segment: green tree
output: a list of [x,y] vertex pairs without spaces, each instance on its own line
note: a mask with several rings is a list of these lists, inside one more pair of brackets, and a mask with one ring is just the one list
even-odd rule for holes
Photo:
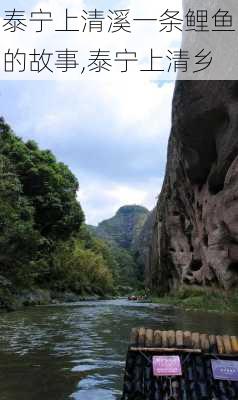
[[62,239],[67,239],[74,233],[78,232],[84,219],[83,213],[79,203],[77,202],[76,195],[79,187],[78,181],[66,165],[57,161],[53,155],[49,150],[44,151],[40,150],[35,142],[31,141],[25,143],[13,133],[8,125],[1,118],[0,123],[0,154],[7,157],[14,167],[19,180],[22,185],[24,195],[27,197],[34,210],[34,216],[36,228],[43,236],[53,240]]
[[0,243],[0,273],[9,278],[13,279],[15,283],[30,282],[34,274],[33,262],[37,259],[39,248],[44,242],[38,231],[34,228],[33,209],[26,198],[23,194],[22,186],[16,174],[12,165],[6,157],[0,155]]
[[84,245],[83,241],[75,239],[71,242],[65,243],[60,243],[53,255],[52,260],[52,265],[50,271],[49,281],[52,289],[61,291],[70,290],[78,294],[85,294],[94,293],[99,295],[103,295],[107,293],[111,293],[114,291],[113,278],[112,274],[102,254],[93,252],[93,249],[86,249]]
[[117,264],[108,247],[104,242],[93,237],[88,231],[83,223],[84,215],[77,198],[77,192],[79,188],[78,181],[66,165],[57,161],[53,154],[47,150],[43,152],[33,140],[25,143],[18,137],[13,132],[3,119],[0,119],[0,303],[4,303],[2,299],[1,283],[6,278],[13,283],[16,290],[23,287],[33,287],[38,286],[59,291],[71,290],[79,294],[88,293],[96,293],[101,295],[113,292],[115,275]]

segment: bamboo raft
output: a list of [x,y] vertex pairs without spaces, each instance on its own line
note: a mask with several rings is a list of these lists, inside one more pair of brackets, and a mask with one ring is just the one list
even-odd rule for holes
[[131,331],[130,346],[130,350],[133,351],[164,352],[171,352],[175,351],[193,353],[200,353],[202,352],[211,354],[212,353],[221,355],[238,356],[238,338],[235,336],[227,336],[229,335],[219,336],[196,333],[192,333],[188,331],[162,331],[142,328],[136,329],[136,328]]
[[[211,360],[227,360],[238,361],[238,337],[226,335],[210,335],[187,331],[164,331],[141,328],[134,328],[131,333],[130,342],[128,350],[124,382],[124,387],[122,400],[234,400],[238,400],[238,382],[232,381],[218,380],[214,379],[211,364]],[[159,355],[179,355],[181,361],[183,374],[182,376],[166,377],[155,377],[153,374],[152,361],[152,357]]]

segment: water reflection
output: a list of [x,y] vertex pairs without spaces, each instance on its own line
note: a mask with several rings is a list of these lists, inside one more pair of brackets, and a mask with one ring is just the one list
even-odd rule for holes
[[131,328],[137,326],[165,329],[179,329],[200,331],[218,334],[238,334],[238,322],[236,316],[232,315],[220,316],[215,314],[197,313],[187,313],[163,306],[133,303],[122,300],[99,302],[86,302],[77,304],[34,308],[19,312],[1,315],[0,320],[1,326],[0,349],[0,376],[1,400],[88,400],[119,400],[122,386],[123,370],[129,335]]

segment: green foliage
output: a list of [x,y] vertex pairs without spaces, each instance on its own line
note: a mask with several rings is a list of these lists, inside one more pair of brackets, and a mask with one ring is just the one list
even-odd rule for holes
[[185,285],[177,291],[172,294],[163,297],[159,297],[152,295],[153,302],[161,304],[168,304],[176,306],[188,310],[216,311],[219,312],[238,312],[238,291],[229,292],[218,290],[212,288],[189,286]]
[[128,287],[137,289],[143,285],[142,280],[140,280],[138,265],[135,260],[131,251],[123,248],[118,245],[113,241],[100,239],[97,230],[91,229],[93,227],[89,226],[84,228],[90,235],[91,241],[90,246],[93,247],[94,251],[102,253],[113,275],[114,282],[116,288],[119,288],[119,292],[124,292],[124,288],[128,288]]
[[[34,141],[24,142],[14,134],[4,120],[0,118],[0,277],[9,279],[15,289],[35,287],[47,288],[64,291],[69,290],[79,293],[95,293],[100,295],[113,292],[114,266],[114,260],[108,248],[103,242],[92,237],[83,224],[84,216],[77,199],[78,181],[66,165],[57,161],[53,154],[47,150],[42,152]],[[2,287],[0,279],[0,304],[4,293],[8,296],[12,289],[6,289]]]
[[136,276],[136,272],[137,266],[130,252],[124,249],[114,245],[111,245],[110,248],[111,252],[116,264],[117,278],[116,283],[120,286],[129,286],[134,287],[132,288],[138,287],[138,280]]
[[142,228],[148,216],[149,212],[146,208],[135,205],[130,206],[124,206],[120,208],[117,212],[115,216],[107,220],[103,221],[94,229],[97,235],[113,244],[128,250],[132,251],[138,238]]
[[94,294],[102,295],[106,293],[113,292],[113,278],[102,255],[96,254],[91,250],[85,249],[84,244],[78,240],[73,240],[72,242],[62,243],[58,244],[57,248],[54,253],[51,260],[52,264],[49,271],[48,280],[50,288],[56,291],[66,291],[70,290],[78,294],[96,293]]
[[33,209],[27,199],[24,195],[21,183],[12,166],[8,159],[0,154],[0,239],[0,272],[6,277],[14,277],[14,281],[18,283],[24,280],[29,283],[32,277],[32,272],[31,263],[36,259],[39,246],[43,244],[43,239],[39,233],[34,227]]
[[74,232],[78,232],[84,218],[83,213],[79,204],[76,200],[76,193],[78,189],[78,184],[77,180],[68,168],[62,163],[57,162],[52,153],[48,150],[44,151],[40,150],[35,142],[31,141],[24,143],[20,138],[16,137],[8,126],[1,119],[0,124],[0,154],[8,159],[10,163],[14,166],[15,172],[22,187],[23,193],[34,208],[34,221],[37,229],[43,236],[54,240],[61,239],[68,239]]
[[122,206],[113,217],[102,222],[97,227],[91,226],[87,226],[93,236],[100,238],[107,243],[107,249],[109,249],[110,259],[110,264],[113,265],[113,275],[116,287],[120,293],[127,293],[133,290],[144,289],[144,263],[140,261],[139,257],[136,251],[138,243],[138,239],[142,229],[148,217],[149,211],[143,207],[135,205]]

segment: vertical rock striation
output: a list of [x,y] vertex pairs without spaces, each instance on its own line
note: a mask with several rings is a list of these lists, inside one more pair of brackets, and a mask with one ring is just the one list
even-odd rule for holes
[[149,214],[135,243],[134,249],[134,254],[136,262],[140,270],[142,275],[145,282],[146,287],[150,286],[150,279],[151,273],[150,268],[151,264],[150,260],[152,248],[151,244],[152,238],[153,228],[156,216],[156,208],[154,208]]
[[170,291],[184,283],[194,285],[204,285],[230,289],[238,286],[238,81],[178,81],[176,85],[173,102],[172,127],[169,141],[166,174],[162,190],[157,204],[150,255],[149,274],[151,288],[155,288],[162,293]]

